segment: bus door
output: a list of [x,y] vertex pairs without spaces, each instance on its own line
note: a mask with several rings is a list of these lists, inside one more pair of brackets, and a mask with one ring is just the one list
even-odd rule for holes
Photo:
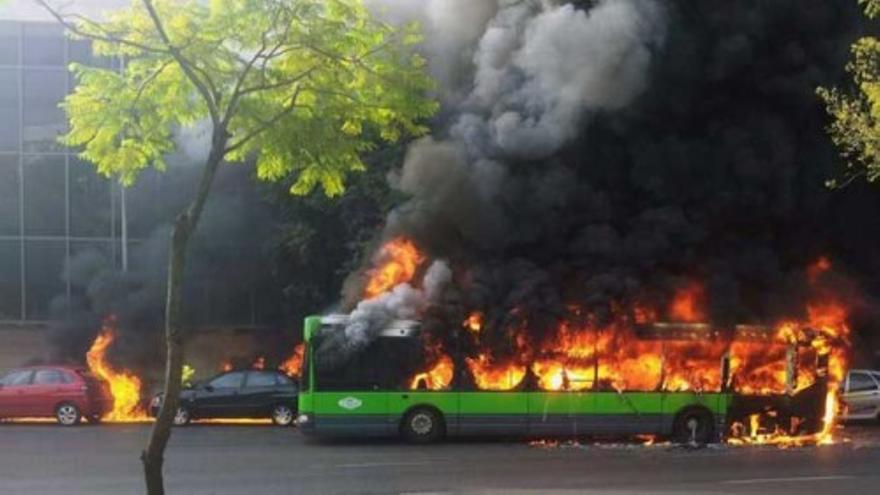
[[382,356],[370,352],[369,348],[363,352],[357,353],[345,362],[332,367],[321,367],[318,359],[315,363],[315,391],[313,395],[315,403],[315,427],[318,434],[355,436],[382,436],[392,434],[396,431],[392,426],[391,419],[388,413],[388,392],[385,388],[382,369],[377,360],[381,360]]

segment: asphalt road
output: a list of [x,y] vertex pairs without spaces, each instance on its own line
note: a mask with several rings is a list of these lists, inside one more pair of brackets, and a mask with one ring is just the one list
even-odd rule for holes
[[[190,494],[477,493],[481,494],[540,493],[788,493],[857,494],[878,493],[880,482],[880,427],[849,428],[845,434],[852,440],[839,445],[780,450],[768,447],[715,447],[692,449],[667,445],[645,446],[619,443],[584,444],[544,447],[518,441],[455,441],[433,446],[413,446],[392,442],[308,442],[293,428],[281,429],[269,426],[230,426],[196,425],[176,430],[165,462],[169,494]],[[138,453],[149,431],[145,425],[111,425],[62,428],[51,425],[0,424],[0,495],[142,494]]]

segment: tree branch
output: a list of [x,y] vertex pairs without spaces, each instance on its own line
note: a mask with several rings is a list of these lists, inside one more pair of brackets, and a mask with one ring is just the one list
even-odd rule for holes
[[234,151],[246,144],[246,143],[272,126],[284,117],[292,112],[297,107],[296,102],[301,91],[301,87],[297,87],[293,95],[291,96],[289,104],[282,110],[268,120],[263,122],[260,126],[248,133],[244,137],[230,145],[224,150],[224,155]]
[[215,94],[208,86],[211,85],[210,79],[205,73],[208,83],[202,81],[195,72],[196,69],[205,74],[185,57],[173,43],[165,30],[160,18],[153,5],[151,0],[142,0],[144,6],[148,12],[161,39],[186,75],[194,85],[205,101],[215,127],[219,126],[220,122],[219,114],[216,103]]
[[252,93],[267,90],[276,89],[294,84],[295,84],[310,76],[319,66],[314,66],[291,78],[276,82],[277,83],[263,84],[242,89],[241,92],[242,96]]
[[136,48],[151,53],[169,54],[169,51],[120,37],[107,32],[100,24],[83,16],[75,16],[99,30],[104,34],[92,33],[82,30],[80,27],[64,18],[62,14],[49,5],[45,0],[35,0],[44,8],[67,30],[81,37],[89,39],[111,43],[116,43]]

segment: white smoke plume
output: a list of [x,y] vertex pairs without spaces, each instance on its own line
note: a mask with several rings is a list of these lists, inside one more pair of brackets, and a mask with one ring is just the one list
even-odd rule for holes
[[399,284],[391,290],[373,298],[361,301],[350,315],[343,332],[333,332],[326,335],[326,339],[318,346],[322,365],[331,368],[348,360],[351,356],[366,348],[388,324],[395,320],[417,319],[424,309],[437,300],[446,286],[452,281],[452,271],[446,262],[439,260],[432,263],[423,276],[421,289],[407,283]]
[[476,154],[497,153],[514,158],[537,159],[547,157],[577,135],[585,117],[594,112],[619,110],[633,101],[647,87],[652,51],[663,43],[665,32],[664,14],[655,0],[604,0],[588,11],[580,10],[571,5],[556,6],[548,3],[519,2],[499,11],[482,37],[474,57],[475,72],[473,90],[465,104],[465,110],[452,131],[453,135],[470,144],[481,144]]

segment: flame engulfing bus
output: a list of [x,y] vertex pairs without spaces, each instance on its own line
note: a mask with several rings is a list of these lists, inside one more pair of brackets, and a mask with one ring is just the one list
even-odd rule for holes
[[[825,412],[831,405],[827,378],[828,352],[817,349],[808,329],[798,330],[799,338],[780,343],[777,331],[768,328],[742,325],[723,333],[703,324],[647,324],[638,326],[628,347],[639,350],[632,358],[613,345],[602,345],[602,334],[585,343],[566,342],[567,350],[593,346],[576,365],[535,355],[528,364],[502,366],[483,355],[470,353],[464,337],[480,325],[477,318],[470,319],[459,329],[461,345],[440,354],[422,337],[418,321],[393,321],[385,325],[355,353],[342,361],[328,351],[327,342],[345,333],[348,316],[307,317],[304,328],[305,362],[301,379],[298,423],[303,433],[324,436],[400,436],[414,442],[433,442],[447,435],[507,435],[532,437],[648,434],[666,436],[682,442],[715,442],[732,435],[743,441],[827,441],[831,422]],[[766,374],[781,386],[761,382]]]

